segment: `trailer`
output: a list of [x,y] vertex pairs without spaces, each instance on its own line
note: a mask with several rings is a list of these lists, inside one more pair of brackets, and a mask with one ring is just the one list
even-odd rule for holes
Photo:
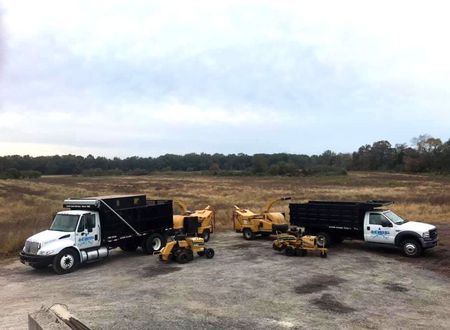
[[147,200],[145,195],[116,195],[112,196],[102,196],[77,199],[65,199],[63,206],[66,210],[57,213],[49,229],[34,235],[27,239],[20,255],[21,262],[35,268],[44,268],[51,264],[56,273],[61,274],[73,271],[79,264],[94,261],[109,256],[109,250],[119,247],[125,251],[135,251],[140,245],[145,253],[150,254],[163,248],[173,227],[173,209],[171,200]]
[[291,225],[299,226],[304,228],[305,234],[317,236],[319,244],[325,247],[333,243],[338,243],[346,239],[362,240],[370,244],[388,247],[394,247],[402,249],[405,255],[413,257],[420,256],[423,250],[436,246],[438,241],[437,230],[435,226],[425,223],[405,220],[385,207],[393,203],[392,201],[378,200],[371,200],[364,202],[329,201],[309,201],[305,203],[293,203],[289,204]]

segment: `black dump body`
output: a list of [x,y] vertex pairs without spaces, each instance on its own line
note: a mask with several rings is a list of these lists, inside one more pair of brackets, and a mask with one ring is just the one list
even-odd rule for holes
[[128,237],[150,234],[156,232],[161,233],[173,227],[173,209],[171,200],[147,200],[145,195],[127,195],[125,196],[103,196],[78,199],[80,201],[98,201],[96,205],[88,205],[64,204],[64,206],[73,210],[80,209],[89,209],[99,211],[101,222],[102,241],[106,242]]
[[315,234],[322,231],[335,235],[345,237],[350,237],[358,239],[363,239],[363,225],[365,213],[368,211],[374,210],[386,205],[393,203],[389,201],[346,202],[336,201],[310,201],[306,203],[293,203],[289,204],[290,212],[290,220],[291,224],[305,228],[306,233],[311,234]]

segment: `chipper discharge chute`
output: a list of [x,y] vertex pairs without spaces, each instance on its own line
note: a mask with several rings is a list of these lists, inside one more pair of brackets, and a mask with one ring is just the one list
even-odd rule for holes
[[173,216],[174,231],[178,233],[183,233],[184,223],[184,219],[187,217],[196,217],[198,221],[199,225],[195,236],[198,236],[204,239],[205,242],[209,242],[210,236],[215,230],[215,212],[209,205],[203,209],[192,211],[189,210],[184,202],[178,200],[174,200],[174,204],[178,206],[181,212],[182,213]]
[[273,249],[277,251],[284,252],[288,256],[306,256],[309,251],[319,251],[322,258],[326,258],[328,253],[328,249],[318,245],[318,241],[316,236],[307,235],[303,236],[298,236],[290,234],[281,234],[277,236],[277,239],[273,243]]
[[192,261],[194,258],[194,252],[199,256],[204,256],[209,259],[213,258],[215,253],[213,249],[206,246],[204,238],[196,237],[199,224],[196,217],[185,217],[184,220],[183,233],[177,234],[167,242],[165,247],[159,252],[157,252],[161,261],[176,261],[182,264]]
[[268,236],[272,234],[288,232],[289,225],[285,217],[285,214],[281,212],[271,212],[270,210],[275,203],[282,201],[290,200],[290,197],[282,197],[284,198],[279,198],[269,201],[259,214],[250,210],[241,208],[235,205],[233,212],[233,225],[236,232],[243,233],[243,237],[248,240],[254,239],[256,235]]

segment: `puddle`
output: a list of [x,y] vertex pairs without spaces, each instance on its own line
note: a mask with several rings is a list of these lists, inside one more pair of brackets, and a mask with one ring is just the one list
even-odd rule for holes
[[345,280],[335,276],[324,275],[320,275],[313,278],[306,283],[300,286],[295,286],[295,292],[298,294],[309,294],[322,291],[327,289],[331,286],[336,286],[344,282]]
[[400,284],[394,283],[386,283],[385,288],[386,288],[391,291],[398,292],[405,292],[409,291],[409,289]]
[[182,270],[182,267],[176,266],[171,266],[162,264],[159,266],[152,266],[144,267],[143,269],[144,271],[143,276],[146,277],[154,277],[171,273]]
[[336,297],[330,294],[326,293],[319,298],[314,299],[312,302],[313,304],[321,309],[332,312],[341,314],[354,312],[356,310],[355,309],[342,303],[336,299]]

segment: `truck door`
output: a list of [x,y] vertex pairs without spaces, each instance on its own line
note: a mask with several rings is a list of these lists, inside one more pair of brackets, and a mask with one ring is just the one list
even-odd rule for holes
[[368,218],[366,214],[365,225],[365,241],[369,242],[390,244],[394,244],[394,239],[396,234],[392,224],[382,213],[378,212],[369,212]]
[[82,216],[79,222],[76,234],[76,245],[81,249],[87,249],[93,247],[99,246],[100,244],[99,225],[98,221],[95,216],[95,214],[88,213],[83,215]]

